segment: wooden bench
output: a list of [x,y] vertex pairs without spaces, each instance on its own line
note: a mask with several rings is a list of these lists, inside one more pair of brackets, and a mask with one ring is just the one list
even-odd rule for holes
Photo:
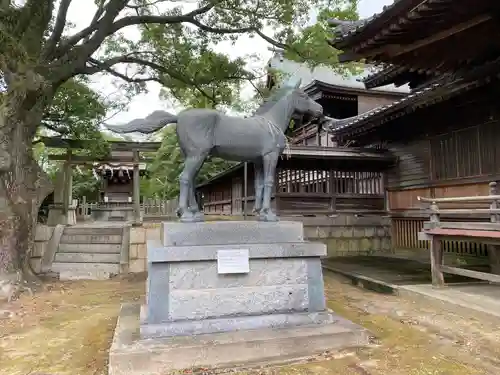
[[[419,202],[430,203],[430,220],[424,224],[423,230],[419,234],[419,240],[430,241],[430,251],[432,282],[434,286],[440,287],[444,286],[444,273],[459,275],[487,281],[500,283],[500,260],[500,196],[497,191],[497,183],[493,181],[490,185],[490,195],[484,196],[437,198],[418,197]],[[492,270],[496,273],[485,273],[456,267],[444,266],[442,244],[442,240],[448,240],[480,242],[490,245],[488,249]],[[440,215],[461,215],[466,214],[489,214],[491,222],[446,222],[440,221]],[[468,204],[490,202],[490,208],[478,209],[439,209],[438,204],[453,203]]]

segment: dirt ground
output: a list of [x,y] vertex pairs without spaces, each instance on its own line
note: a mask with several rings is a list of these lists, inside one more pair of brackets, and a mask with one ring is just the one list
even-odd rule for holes
[[[450,375],[500,374],[500,333],[497,322],[478,320],[445,312],[436,307],[390,295],[383,295],[359,289],[328,273],[325,277],[325,286],[330,308],[370,330],[374,337],[371,347],[332,353],[325,353],[305,363],[252,371],[256,374],[302,374],[319,375],[328,374],[351,375]],[[142,300],[144,291],[144,276],[129,278],[97,282],[47,283],[43,291],[31,298],[27,295],[9,305],[0,305],[0,375],[50,374],[65,375],[107,375],[107,354],[120,302]]]

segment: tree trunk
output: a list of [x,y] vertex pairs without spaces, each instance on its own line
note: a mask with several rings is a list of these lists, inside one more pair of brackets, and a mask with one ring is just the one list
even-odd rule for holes
[[0,254],[0,286],[4,286],[10,283],[18,281],[17,275],[27,276],[29,258],[34,246],[35,229],[38,210],[43,200],[51,191],[52,185],[46,174],[40,167],[32,155],[32,142],[43,114],[43,110],[48,96],[46,92],[15,93],[9,92],[0,107]]

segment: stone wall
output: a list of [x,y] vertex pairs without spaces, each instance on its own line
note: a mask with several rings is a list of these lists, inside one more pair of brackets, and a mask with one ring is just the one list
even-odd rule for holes
[[41,268],[42,258],[46,251],[49,245],[49,242],[53,234],[55,227],[41,224],[37,224],[35,231],[35,242],[33,251],[31,255],[31,265],[34,271],[37,273],[41,272]]
[[144,272],[147,270],[147,248],[146,244],[147,240],[160,239],[160,223],[146,223],[139,227],[133,226],[130,230],[130,239],[129,262],[129,272],[135,273]]
[[[334,217],[281,217],[282,221],[303,221],[306,239],[312,241],[320,241],[326,244],[328,249],[328,257],[383,254],[392,252],[390,236],[390,218],[378,216],[360,216],[340,214]],[[147,268],[147,240],[160,239],[160,223],[151,222],[139,227],[130,227],[129,272],[135,273],[145,272]],[[36,228],[35,245],[31,261],[32,266],[35,271],[40,273],[42,257],[45,252],[54,231],[54,227],[38,224]],[[233,217],[223,216],[222,220],[242,220],[242,217]],[[209,220],[218,220],[218,217],[214,217]]]
[[308,240],[324,242],[327,245],[328,257],[343,256],[386,254],[392,252],[390,232],[390,219],[387,217],[375,216],[360,216],[340,214],[333,217],[304,217],[282,218],[282,220],[298,220],[303,222],[304,226],[305,235]]
[[[312,241],[321,241],[327,245],[328,257],[343,256],[386,254],[391,253],[390,222],[389,217],[374,216],[361,216],[341,214],[334,217],[281,217],[281,221],[302,221],[306,239]],[[142,227],[132,227],[130,238],[130,272],[142,272],[147,270],[147,258],[146,241],[150,239],[159,239],[160,233],[160,223],[144,223]],[[220,220],[242,220],[242,217],[223,216]],[[207,217],[208,220],[219,220],[219,217]]]

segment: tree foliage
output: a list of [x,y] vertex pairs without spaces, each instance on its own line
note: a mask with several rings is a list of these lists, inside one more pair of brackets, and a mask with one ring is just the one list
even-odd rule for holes
[[[309,39],[304,40],[298,30],[306,25],[311,9],[324,9],[328,7],[341,10],[354,4],[356,0],[199,0],[195,3],[160,0],[23,0],[0,0],[0,86],[4,91],[0,105],[0,272],[12,272],[25,264],[27,251],[32,247],[37,208],[51,189],[50,180],[37,163],[32,152],[33,142],[41,126],[54,127],[63,134],[78,137],[93,131],[90,127],[76,125],[76,119],[68,117],[66,113],[51,109],[59,99],[65,105],[68,98],[61,90],[73,91],[72,80],[99,73],[110,74],[127,82],[130,95],[143,91],[147,81],[156,81],[165,86],[165,90],[185,103],[201,105],[192,93],[196,92],[220,106],[229,102],[239,89],[232,82],[253,79],[256,75],[245,67],[244,61],[227,59],[217,53],[214,46],[221,41],[237,42],[239,36],[243,34],[261,38],[279,48],[292,51],[302,56]],[[77,31],[67,19],[70,6],[87,8],[94,6],[95,14],[87,25]],[[124,30],[131,27],[139,27],[141,34],[139,40],[127,37]],[[228,85],[213,85],[214,81],[226,81]],[[44,123],[44,115],[54,115]],[[323,48],[331,51],[323,39]]]
[[331,38],[331,26],[328,25],[328,19],[336,18],[334,19],[357,20],[359,17],[357,11],[358,0],[341,1],[326,8],[320,9],[315,23],[298,31],[292,31],[285,36],[291,47],[285,51],[285,57],[295,61],[308,64],[311,67],[322,65],[329,67],[342,75],[355,74],[360,71],[359,64],[354,63],[350,64],[339,64],[338,59],[338,55],[339,51],[327,46],[325,41]]

